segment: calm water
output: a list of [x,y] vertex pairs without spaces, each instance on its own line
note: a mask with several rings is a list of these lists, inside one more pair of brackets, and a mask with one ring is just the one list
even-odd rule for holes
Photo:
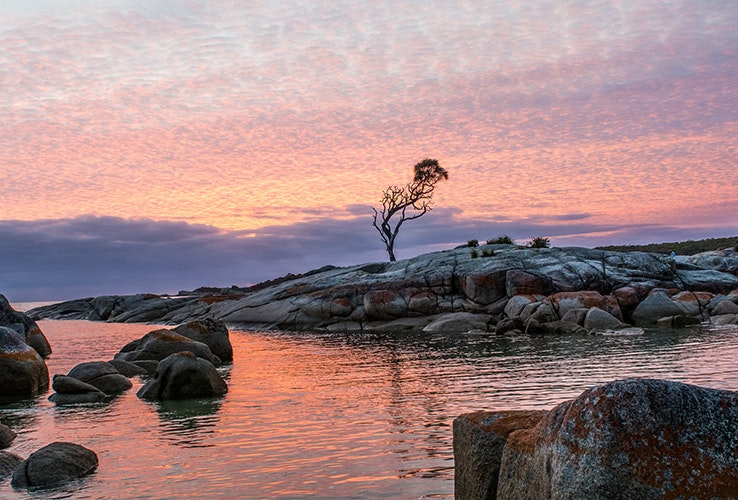
[[[450,498],[453,492],[452,420],[461,413],[482,409],[548,408],[579,393],[594,384],[630,376],[659,377],[738,391],[738,328],[711,331],[649,332],[641,335],[550,337],[499,337],[477,334],[442,336],[307,334],[231,331],[236,362],[222,369],[231,391],[220,400],[159,404],[146,403],[134,396],[142,381],[134,379],[134,388],[108,404],[60,409],[47,401],[48,393],[30,402],[0,406],[0,419],[20,433],[10,450],[24,456],[54,440],[74,441],[97,451],[101,465],[95,474],[64,489],[33,493],[12,491],[7,481],[0,483],[0,498],[265,498],[269,497]],[[149,325],[126,325],[69,321],[41,321],[40,325],[56,352],[47,360],[51,373],[65,373],[79,362],[110,359],[121,346],[155,328]]]

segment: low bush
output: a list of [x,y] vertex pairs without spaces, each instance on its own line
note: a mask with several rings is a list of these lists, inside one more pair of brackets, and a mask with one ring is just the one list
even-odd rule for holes
[[531,248],[550,248],[550,242],[549,238],[545,237],[535,237],[530,240],[527,246]]
[[507,235],[503,235],[493,239],[487,240],[486,244],[514,244],[514,240],[510,237]]

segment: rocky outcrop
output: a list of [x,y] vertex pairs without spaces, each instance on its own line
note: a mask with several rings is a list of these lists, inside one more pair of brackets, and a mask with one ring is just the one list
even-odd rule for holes
[[60,485],[70,481],[87,475],[95,471],[98,465],[98,457],[93,451],[75,443],[63,442],[54,442],[34,452],[24,461],[17,466],[12,475],[11,485],[16,489],[37,488],[48,488]]
[[[507,412],[461,415],[454,424],[454,452],[458,458],[456,476],[462,480],[456,498],[494,498],[488,485],[497,484],[496,495],[497,499],[593,498],[733,498],[738,488],[738,434],[734,431],[738,425],[738,393],[704,388],[676,382],[645,379],[627,379],[591,388],[574,400],[558,405],[532,426],[520,425],[518,430],[507,433],[494,429],[495,422],[514,418]],[[499,456],[499,470],[496,465]]]
[[38,352],[27,344],[22,334],[11,328],[0,326],[0,396],[19,397],[31,397],[48,389],[49,379],[48,368]]
[[[489,245],[495,255],[473,258],[467,247],[423,255],[404,261],[368,264],[343,268],[328,267],[305,275],[276,280],[271,284],[217,296],[211,294],[176,297],[144,295],[82,299],[28,311],[35,318],[98,319],[108,321],[153,321],[170,324],[213,318],[232,326],[248,328],[310,329],[379,331],[393,327],[422,329],[446,315],[463,313],[479,315],[469,326],[464,320],[437,327],[446,331],[454,327],[478,329],[481,322],[488,331],[496,331],[495,325],[504,320],[522,321],[522,326],[508,331],[569,331],[568,327],[536,327],[541,324],[559,321],[574,323],[583,329],[616,328],[619,324],[595,310],[585,325],[588,311],[595,307],[626,325],[655,326],[661,318],[679,316],[708,320],[714,316],[712,303],[726,300],[738,306],[738,254],[732,249],[697,256],[672,258],[658,254],[638,252],[623,253],[581,248],[523,248],[510,245]],[[640,304],[655,295],[644,307]],[[536,321],[529,329],[527,321]]]
[[205,359],[200,358],[189,352],[179,352],[169,356],[160,362],[155,378],[147,382],[137,393],[140,398],[150,400],[170,400],[200,398],[220,396],[226,393],[228,389],[226,383],[218,373],[214,365]]

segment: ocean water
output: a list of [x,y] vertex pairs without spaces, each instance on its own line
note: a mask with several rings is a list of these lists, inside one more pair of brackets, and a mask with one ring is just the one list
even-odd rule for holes
[[[30,492],[12,490],[8,480],[0,483],[0,498],[449,498],[453,496],[452,420],[461,413],[483,409],[549,408],[596,384],[632,376],[655,377],[738,391],[738,328],[698,329],[677,331],[631,331],[629,335],[542,337],[477,335],[332,334],[231,331],[235,361],[219,369],[229,384],[229,394],[219,399],[161,403],[144,402],[135,396],[143,381],[135,378],[133,389],[105,404],[58,408],[47,400],[50,392],[32,400],[0,405],[0,420],[20,434],[9,450],[24,457],[51,441],[73,441],[96,451],[101,463],[95,474],[58,489]],[[51,373],[65,373],[79,362],[109,359],[125,344],[157,326],[64,321],[39,321],[55,352],[47,361]]]

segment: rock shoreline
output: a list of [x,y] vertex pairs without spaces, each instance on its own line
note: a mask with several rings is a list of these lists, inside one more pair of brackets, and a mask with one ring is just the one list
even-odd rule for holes
[[717,324],[738,324],[738,254],[733,248],[673,258],[659,254],[639,252],[624,253],[573,247],[536,249],[505,245],[482,246],[482,257],[473,257],[470,248],[457,248],[390,263],[376,263],[339,268],[330,266],[304,275],[283,277],[268,284],[249,288],[205,289],[178,296],[139,295],[90,297],[29,310],[28,315],[35,319],[82,319],[96,321],[177,324],[208,318],[223,321],[231,327],[259,329],[350,331],[409,331],[457,332],[477,330],[501,333],[580,333],[637,326],[658,326],[677,327],[707,321]]

